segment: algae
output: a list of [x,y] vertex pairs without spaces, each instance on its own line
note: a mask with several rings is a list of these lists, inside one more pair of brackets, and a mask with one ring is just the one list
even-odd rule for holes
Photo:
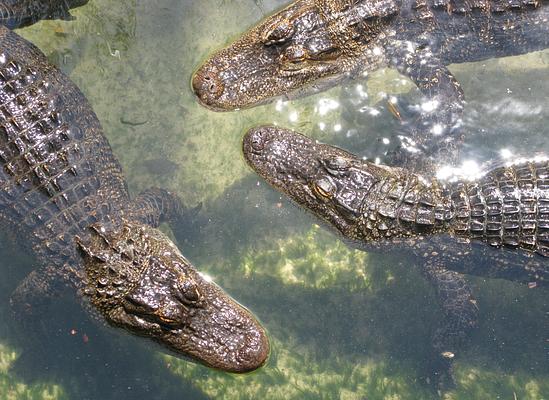
[[66,398],[62,387],[56,384],[36,383],[38,384],[27,384],[13,376],[9,370],[11,366],[18,357],[17,352],[0,343],[0,397],[4,400],[34,399],[41,400],[58,400]]
[[[285,1],[205,0],[201,2],[166,0],[152,2],[91,0],[89,4],[74,11],[75,22],[44,21],[20,32],[37,45],[81,87],[97,113],[108,138],[125,171],[132,193],[154,185],[170,188],[180,194],[189,206],[202,202],[201,222],[173,228],[184,254],[257,315],[269,330],[273,348],[269,363],[259,371],[242,376],[226,374],[157,353],[134,338],[94,327],[71,298],[55,307],[45,335],[41,330],[21,332],[9,317],[8,295],[33,264],[8,248],[2,249],[3,260],[18,259],[17,266],[3,265],[9,279],[1,281],[0,320],[9,322],[0,326],[0,399],[124,398],[325,399],[437,399],[424,380],[428,372],[429,338],[441,318],[433,291],[404,259],[352,250],[259,181],[246,167],[240,152],[242,132],[262,122],[287,126],[368,157],[380,155],[376,142],[399,127],[386,102],[396,96],[403,107],[421,98],[412,84],[388,68],[313,97],[230,113],[213,113],[196,104],[190,89],[190,76],[200,62]],[[532,291],[507,282],[489,282],[473,279],[481,310],[480,325],[456,363],[457,387],[445,394],[445,399],[497,398],[541,400],[549,398],[549,372],[544,348],[547,339],[544,319],[548,301],[541,291]],[[471,129],[464,155],[489,160],[500,148],[492,149],[495,142],[516,152],[547,146],[544,134],[549,116],[543,101],[547,92],[548,52],[452,67],[468,98],[466,125]]]

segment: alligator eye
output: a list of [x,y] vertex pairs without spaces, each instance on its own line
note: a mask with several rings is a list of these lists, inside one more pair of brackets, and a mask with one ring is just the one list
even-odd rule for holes
[[323,50],[313,55],[316,60],[323,61],[327,61],[336,60],[341,53],[338,49],[334,48],[328,48],[330,49]]
[[318,61],[328,61],[333,60],[337,58],[341,52],[337,47],[335,47],[330,38],[326,37],[314,37],[306,43],[306,48],[309,53],[311,58]]
[[319,181],[314,182],[313,187],[314,193],[319,197],[323,199],[328,199],[332,198],[336,191],[336,187],[333,182],[328,179],[323,178],[318,180]]
[[308,54],[306,50],[303,46],[290,46],[282,53],[281,57],[284,62],[294,64],[298,64],[304,61],[308,58]]
[[196,304],[200,301],[201,297],[200,293],[194,282],[190,280],[185,280],[184,282],[180,282],[178,286],[180,290],[178,297],[182,302],[188,305]]
[[174,319],[164,316],[158,316],[158,317],[162,323],[169,326],[173,326],[177,324],[177,321]]
[[262,41],[264,45],[268,46],[274,44],[278,44],[282,43],[286,41],[292,37],[294,33],[294,27],[289,21],[285,20],[277,24],[266,32]]
[[348,160],[343,157],[339,156],[334,157],[330,158],[324,160],[323,163],[328,171],[334,175],[341,175],[341,173],[349,170],[350,164]]

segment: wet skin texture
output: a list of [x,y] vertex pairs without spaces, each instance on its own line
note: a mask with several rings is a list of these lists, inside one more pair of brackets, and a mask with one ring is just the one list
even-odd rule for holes
[[48,298],[70,289],[94,318],[159,343],[169,352],[200,362],[211,367],[233,372],[246,372],[262,366],[270,353],[266,333],[252,314],[204,277],[183,257],[171,240],[156,228],[165,220],[184,225],[186,210],[175,195],[163,189],[149,189],[131,200],[119,163],[115,158],[92,108],[80,90],[34,46],[5,27],[0,26],[0,195],[0,219],[11,228],[19,243],[34,254],[39,265],[20,285],[11,297],[12,307],[19,316],[38,320]]
[[549,44],[549,4],[547,0],[502,1],[480,0],[471,1],[443,0],[430,1],[414,0],[380,0],[358,1],[326,0],[298,0],[258,24],[229,46],[217,52],[198,69],[192,80],[192,86],[200,102],[212,110],[223,111],[249,107],[268,102],[278,97],[294,98],[324,90],[352,77],[385,66],[393,67],[413,81],[431,103],[433,111],[420,113],[416,120],[404,121],[403,132],[397,137],[399,145],[392,156],[391,164],[414,168],[432,159],[434,164],[442,152],[444,158],[451,161],[462,138],[459,127],[464,104],[464,96],[459,84],[447,68],[449,64],[484,60],[488,58],[516,55],[547,48]]
[[547,286],[549,279],[549,161],[528,162],[494,169],[475,181],[461,181],[446,184],[426,180],[408,170],[369,163],[343,150],[313,140],[295,132],[271,126],[253,128],[244,136],[243,151],[247,163],[271,185],[334,229],[347,241],[369,251],[386,252],[403,252],[405,259],[415,259],[425,276],[436,287],[446,319],[433,338],[433,347],[435,355],[436,373],[440,379],[451,367],[451,359],[456,356],[469,331],[476,325],[477,305],[461,273],[527,283],[531,287]]

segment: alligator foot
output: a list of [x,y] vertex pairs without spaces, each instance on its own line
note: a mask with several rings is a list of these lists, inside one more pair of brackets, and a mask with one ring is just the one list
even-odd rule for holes
[[438,391],[445,391],[452,388],[455,384],[452,372],[452,365],[471,332],[477,326],[478,308],[467,281],[462,274],[445,269],[442,263],[435,260],[429,260],[422,271],[424,275],[436,289],[444,314],[444,319],[441,325],[435,332],[432,338],[432,345],[433,349],[431,383]]
[[412,45],[408,42],[394,42],[390,48],[392,64],[400,73],[411,79],[425,96],[425,100],[417,106],[416,112],[419,116],[416,120],[412,121],[403,120],[405,134],[399,135],[400,147],[397,151],[404,160],[395,159],[402,167],[413,168],[416,172],[421,171],[416,164],[416,160],[427,157],[438,161],[448,156],[452,156],[451,160],[444,159],[445,163],[454,161],[455,150],[460,142],[459,125],[464,106],[464,96],[460,85],[442,61],[434,55],[433,44],[426,39],[424,44],[420,40],[416,45]]
[[158,188],[151,188],[142,192],[132,201],[125,214],[127,219],[143,223],[156,228],[163,222],[176,223],[194,218],[200,209],[201,204],[193,208],[188,208],[183,205],[179,197],[173,193],[167,190]]
[[34,315],[40,315],[49,304],[51,299],[60,295],[64,289],[54,268],[38,269],[30,273],[19,285],[10,297],[10,303],[12,310],[16,317]]

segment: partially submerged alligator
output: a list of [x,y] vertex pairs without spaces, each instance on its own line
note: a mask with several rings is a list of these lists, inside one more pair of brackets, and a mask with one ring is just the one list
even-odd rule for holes
[[165,190],[150,189],[131,200],[120,168],[103,133],[99,122],[87,100],[77,87],[34,46],[5,27],[0,26],[0,217],[27,248],[35,254],[40,266],[23,281],[12,296],[12,305],[17,313],[37,313],[48,298],[70,288],[91,315],[114,326],[156,341],[175,354],[198,361],[208,366],[232,372],[246,372],[260,367],[269,355],[269,345],[265,332],[253,315],[198,272],[182,255],[170,239],[156,228],[163,221],[181,221],[185,211],[177,197]]
[[416,83],[430,103],[415,123],[405,126],[408,133],[399,136],[402,150],[412,154],[393,154],[393,162],[413,167],[424,162],[429,155],[436,159],[442,153],[452,157],[461,137],[457,129],[464,104],[464,97],[461,87],[446,66],[450,64],[484,60],[490,58],[523,54],[549,47],[549,0],[298,0],[261,22],[228,47],[217,52],[198,70],[193,78],[192,85],[201,103],[212,110],[230,110],[258,105],[279,96],[287,98],[297,97],[327,89],[345,80],[384,66],[393,67]]
[[388,252],[399,251],[415,256],[424,273],[437,289],[445,315],[444,325],[435,334],[433,340],[438,373],[444,373],[468,333],[476,323],[477,308],[476,303],[461,273],[522,282],[532,287],[549,285],[549,160],[533,161],[494,169],[475,181],[461,181],[446,184],[428,180],[405,169],[373,164],[338,148],[317,142],[300,134],[277,127],[266,126],[252,129],[245,136],[243,146],[244,156],[249,165],[270,184],[333,228],[346,240],[368,251]]
[[88,0],[4,0],[0,2],[0,24],[11,29],[24,27],[35,23],[41,20],[52,19],[71,20],[73,18],[68,10],[87,4]]

